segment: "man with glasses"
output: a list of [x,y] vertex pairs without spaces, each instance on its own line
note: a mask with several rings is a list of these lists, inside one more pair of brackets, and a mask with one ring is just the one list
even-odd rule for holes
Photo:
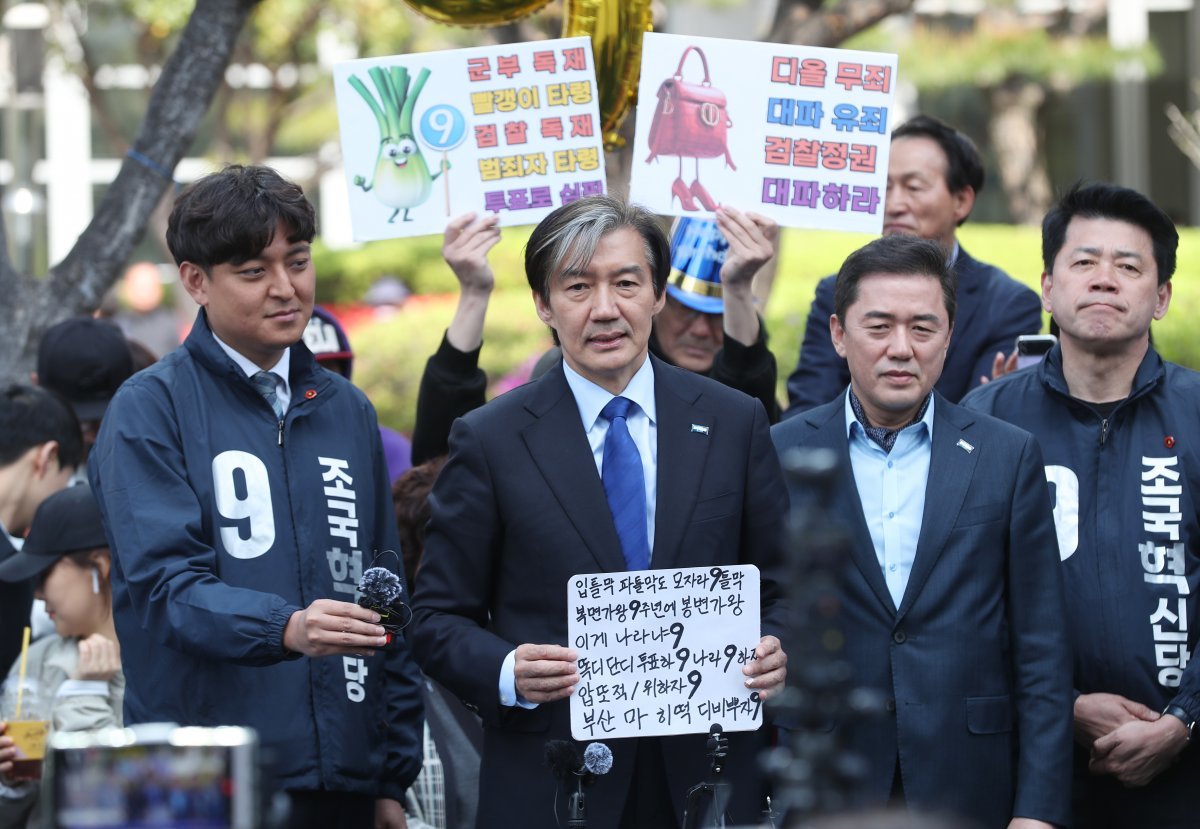
[[651,352],[674,365],[711,378],[761,400],[771,423],[779,421],[780,409],[775,394],[777,370],[774,357],[767,347],[767,333],[754,305],[752,285],[755,274],[774,256],[778,227],[768,217],[723,206],[716,213],[716,222],[682,218],[674,230],[671,248],[672,259],[665,306],[655,319],[650,345]]

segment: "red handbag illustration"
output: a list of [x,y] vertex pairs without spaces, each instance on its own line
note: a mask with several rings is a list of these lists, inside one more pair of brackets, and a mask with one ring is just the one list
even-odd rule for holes
[[[679,156],[680,172],[672,187],[673,197],[679,199],[684,210],[690,211],[699,210],[693,199],[698,199],[706,210],[715,210],[717,205],[698,180],[698,159],[723,156],[729,168],[737,169],[728,150],[727,131],[734,125],[726,112],[726,95],[712,86],[708,63],[703,51],[698,46],[689,46],[684,50],[675,74],[661,83],[658,93],[658,101],[649,132],[649,162],[661,155]],[[683,81],[682,75],[685,62],[692,51],[700,57],[705,77],[701,83]],[[685,156],[696,160],[696,177],[691,186],[685,185],[682,176],[682,160]]]

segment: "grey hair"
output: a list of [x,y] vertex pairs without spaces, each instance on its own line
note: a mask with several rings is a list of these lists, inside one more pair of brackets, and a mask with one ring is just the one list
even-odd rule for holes
[[602,239],[614,231],[627,227],[637,231],[642,238],[647,261],[650,267],[656,297],[661,296],[665,288],[670,260],[669,244],[653,214],[641,207],[610,195],[597,195],[580,199],[560,207],[544,219],[531,234],[525,249],[525,262],[527,278],[532,290],[548,303],[551,277],[565,273],[582,271],[592,259]]

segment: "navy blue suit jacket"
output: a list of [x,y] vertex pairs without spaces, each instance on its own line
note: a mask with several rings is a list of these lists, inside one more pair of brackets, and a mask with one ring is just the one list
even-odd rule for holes
[[[950,402],[957,402],[972,388],[978,385],[980,376],[991,376],[993,360],[997,352],[1012,353],[1017,335],[1039,333],[1042,323],[1040,299],[1036,293],[995,267],[975,260],[960,246],[955,268],[958,277],[957,306],[954,330],[942,374],[935,388]],[[829,319],[834,313],[834,290],[836,275],[831,275],[819,281],[809,314],[797,366],[787,380],[789,404],[785,419],[830,401],[849,385],[850,376],[846,361],[835,352],[829,330]]]
[[879,807],[887,803],[898,758],[909,807],[957,812],[990,829],[1002,829],[1012,817],[1027,817],[1065,825],[1069,821],[1072,736],[1071,664],[1066,637],[1056,536],[1040,450],[1032,435],[988,416],[970,412],[935,395],[931,462],[922,524],[911,576],[898,609],[887,588],[863,514],[849,456],[843,397],[774,426],[771,435],[779,452],[795,447],[832,449],[841,460],[835,502],[853,545],[840,582],[841,622],[855,685],[878,690],[889,702],[886,716],[834,723],[852,750],[868,760],[869,774],[856,785],[855,801]]
[[[558,793],[559,824],[555,820],[555,784],[542,758],[547,739],[570,739],[570,713],[567,699],[529,709],[501,707],[497,682],[505,656],[521,643],[567,645],[568,578],[581,573],[624,572],[626,565],[586,433],[560,362],[540,379],[501,396],[456,421],[450,437],[450,456],[430,496],[432,513],[414,598],[413,649],[424,671],[480,713],[485,727],[477,826],[553,829],[565,824],[566,795]],[[652,569],[750,563],[761,569],[762,633],[782,633],[781,530],[787,499],[762,403],[741,393],[653,358],[657,418],[657,497]],[[631,784],[636,740],[608,741],[614,755],[614,767],[588,790],[588,825],[594,829],[615,829]],[[660,738],[672,801],[681,812],[686,788],[702,780],[706,774],[705,734]],[[735,778],[733,820],[751,824],[763,805],[755,795],[757,732],[732,733],[727,777]]]

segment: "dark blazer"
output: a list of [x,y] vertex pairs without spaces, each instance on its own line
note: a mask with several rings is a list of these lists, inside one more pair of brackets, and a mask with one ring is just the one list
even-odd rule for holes
[[[556,785],[543,760],[546,740],[571,738],[568,700],[527,709],[500,706],[497,683],[503,659],[520,643],[567,645],[567,581],[579,572],[624,572],[624,559],[590,447],[560,362],[542,378],[504,395],[458,420],[452,430],[449,459],[431,494],[432,513],[414,604],[413,647],[423,670],[481,714],[485,729],[477,826],[537,828],[565,825],[565,794],[557,794],[558,824],[555,820]],[[658,568],[754,563],[762,570],[763,633],[779,634],[783,619],[779,580],[781,523],[787,500],[762,405],[747,396],[653,358],[657,412],[657,504],[652,566]],[[595,829],[616,827],[632,778],[634,740],[613,740],[614,768],[588,791],[588,824]],[[702,780],[707,768],[704,735],[660,738],[673,801],[681,813],[686,788]],[[757,819],[761,804],[753,785],[759,733],[731,734],[730,772],[736,785],[733,819],[747,823]],[[690,426],[708,426],[707,435]]]
[[[1039,333],[1042,323],[1040,299],[1037,294],[996,267],[974,260],[960,245],[955,267],[958,278],[957,301],[954,330],[942,374],[935,387],[948,401],[957,402],[972,388],[978,385],[980,376],[990,376],[996,352],[1013,353],[1017,335]],[[808,317],[797,365],[787,381],[789,404],[785,419],[830,401],[846,389],[851,378],[846,361],[835,352],[829,332],[829,319],[834,313],[834,291],[836,276],[832,275],[820,280]]]
[[887,589],[862,510],[850,463],[843,397],[773,427],[772,437],[780,453],[792,447],[832,448],[840,459],[837,499],[853,545],[841,583],[841,620],[855,685],[879,690],[888,701],[886,716],[837,723],[850,747],[868,761],[869,771],[854,793],[860,804],[883,806],[888,800],[898,756],[907,803],[913,808],[953,811],[999,829],[1016,815],[1065,825],[1069,819],[1072,695],[1057,542],[1040,450],[1032,435],[990,417],[963,409],[935,394],[929,486],[913,568],[899,609]]

